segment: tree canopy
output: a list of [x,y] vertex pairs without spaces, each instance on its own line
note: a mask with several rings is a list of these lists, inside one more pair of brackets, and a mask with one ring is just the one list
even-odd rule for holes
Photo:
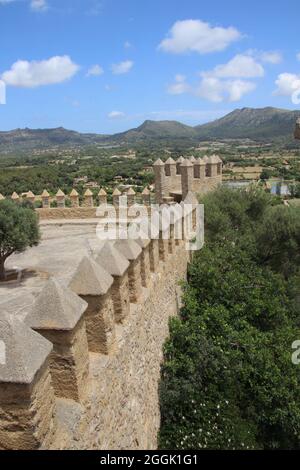
[[32,208],[25,207],[20,204],[7,200],[0,201],[0,280],[5,280],[5,262],[9,256],[16,252],[23,252],[26,248],[39,244],[40,236],[38,221],[38,216]]
[[206,246],[196,256],[189,270],[188,281],[184,289],[184,304],[180,317],[171,321],[171,335],[165,346],[165,354],[160,391],[162,422],[160,437],[160,448],[179,449],[300,449],[300,369],[292,363],[292,343],[300,338],[299,319],[299,292],[300,212],[295,208],[288,208],[278,204],[278,199],[257,190],[231,190],[223,188],[204,197],[206,220]]

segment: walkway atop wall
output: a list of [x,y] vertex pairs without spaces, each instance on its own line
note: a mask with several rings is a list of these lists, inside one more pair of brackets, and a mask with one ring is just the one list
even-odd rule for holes
[[42,226],[42,241],[39,246],[28,249],[25,253],[13,255],[7,262],[7,267],[12,269],[15,268],[26,269],[32,273],[25,274],[20,283],[13,282],[0,287],[0,308],[7,311],[21,316],[22,319],[25,318],[36,296],[50,275],[54,275],[59,279],[67,283],[83,256],[91,252],[96,252],[101,249],[103,242],[97,239],[95,229],[95,223],[83,219],[82,224],[71,220],[71,225],[63,223],[63,226],[60,219],[56,225],[54,221],[43,221]]

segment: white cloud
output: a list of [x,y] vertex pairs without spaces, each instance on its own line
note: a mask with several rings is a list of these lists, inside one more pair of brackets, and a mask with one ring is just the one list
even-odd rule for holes
[[32,88],[44,85],[60,83],[66,81],[76,74],[79,69],[78,65],[72,62],[69,56],[56,56],[47,60],[39,61],[30,61],[19,60],[12,65],[10,70],[3,72],[1,79],[8,85],[17,87]]
[[132,46],[132,44],[128,41],[127,40],[124,44],[124,48],[127,49],[131,48]]
[[45,11],[48,9],[48,5],[46,0],[31,0],[30,5],[30,6],[33,11],[40,12]]
[[252,82],[243,80],[229,80],[224,82],[224,93],[229,95],[228,96],[228,100],[231,102],[236,102],[241,100],[243,96],[255,90],[256,88],[256,84]]
[[218,102],[222,102],[223,100],[223,92],[222,81],[217,78],[212,77],[208,77],[202,79],[198,87],[194,91],[197,96],[208,100],[216,103]]
[[109,113],[108,116],[109,119],[118,119],[123,118],[125,117],[125,113],[120,111],[113,111]]
[[184,20],[182,21],[177,21],[172,27],[167,38],[162,41],[159,46],[160,49],[166,52],[177,54],[188,52],[196,52],[203,54],[224,50],[233,42],[241,38],[241,33],[236,28],[230,27],[226,28],[220,27],[213,27],[208,23],[198,20]]
[[296,57],[299,62],[300,60],[300,52],[298,53],[297,53]]
[[120,74],[124,74],[128,73],[131,69],[133,67],[134,63],[133,61],[127,60],[128,61],[124,61],[117,64],[113,64],[111,67],[113,74],[119,75]]
[[175,77],[175,83],[169,85],[167,90],[169,94],[178,95],[185,93],[190,91],[190,87],[186,82],[186,78],[184,75],[178,74]]
[[99,76],[103,74],[104,72],[103,68],[99,65],[97,64],[91,67],[90,67],[86,75],[87,77],[92,76]]
[[282,62],[283,61],[283,57],[281,53],[277,51],[264,51],[266,52],[262,52],[259,54],[259,58],[264,62],[272,64],[278,64]]
[[243,80],[238,79],[226,80],[221,80],[215,77],[204,77],[201,81],[199,86],[196,88],[195,93],[197,96],[216,103],[225,101],[234,102],[240,101],[243,96],[248,93],[254,90],[256,87],[255,83]]
[[221,78],[249,78],[260,77],[264,76],[264,69],[262,65],[257,62],[254,58],[248,55],[239,54],[234,57],[226,64],[216,66],[212,71],[202,73],[202,76],[211,76]]
[[281,52],[279,51],[263,51],[255,49],[249,49],[246,53],[247,55],[256,58],[254,59],[263,63],[267,63],[275,65],[281,63],[283,60],[283,56]]
[[217,103],[226,101],[233,102],[239,101],[244,95],[251,92],[256,88],[256,84],[252,82],[240,79],[221,79],[215,76],[204,75],[201,79],[199,84],[195,86],[188,84],[185,80],[181,81],[175,81],[175,83],[169,86],[167,90],[169,94],[177,95],[187,93],[189,93],[212,102]]
[[292,96],[295,91],[300,90],[300,75],[293,74],[289,73],[283,73],[279,75],[278,76],[278,77],[275,83],[276,83],[277,88],[274,93],[275,95],[288,96]]
[[186,82],[186,77],[182,75],[177,75],[173,84],[169,85],[167,90],[169,94],[178,95],[185,93],[190,93],[202,98],[216,103],[225,101],[234,102],[239,101],[244,95],[249,93],[256,88],[256,83],[244,79],[251,78],[260,77],[264,76],[264,68],[252,56],[239,54],[225,64],[219,65],[212,70],[200,73],[201,80],[195,87]]
[[[39,12],[43,12],[47,10],[48,10],[48,5],[47,0],[30,0],[29,3],[29,5],[32,11]],[[0,0],[0,5],[6,5],[17,1],[19,0]]]

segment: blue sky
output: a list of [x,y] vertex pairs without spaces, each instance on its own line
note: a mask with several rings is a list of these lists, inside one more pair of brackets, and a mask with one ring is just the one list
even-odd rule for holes
[[0,105],[0,131],[19,127],[44,128],[61,126],[85,132],[114,133],[139,125],[146,119],[173,119],[194,125],[217,118],[236,108],[272,106],[293,109],[300,108],[300,59],[299,2],[295,0],[259,1],[244,2],[233,0],[201,1],[197,0],[0,0],[0,78],[6,89],[6,105]]

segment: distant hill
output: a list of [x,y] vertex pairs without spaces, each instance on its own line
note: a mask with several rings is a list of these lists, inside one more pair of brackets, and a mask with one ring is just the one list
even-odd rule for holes
[[234,139],[247,138],[255,140],[266,140],[275,141],[281,139],[293,139],[293,133],[297,117],[300,117],[300,111],[293,111],[268,107],[259,109],[248,108],[238,109],[219,119],[211,123],[201,125],[196,127],[198,138],[203,139],[222,139],[227,138]]
[[43,149],[55,147],[61,147],[84,146],[100,144],[128,144],[132,145],[141,143],[150,144],[167,144],[178,143],[192,145],[202,140],[229,139],[243,139],[247,138],[258,141],[281,142],[290,142],[294,140],[293,133],[296,120],[300,115],[300,111],[293,111],[268,107],[259,109],[249,108],[238,109],[219,119],[210,123],[193,127],[174,121],[155,121],[147,120],[139,127],[120,133],[112,135],[90,134],[85,134],[65,129],[61,127],[53,129],[18,129],[6,132],[0,132],[0,151],[11,152],[24,152],[35,149]]
[[102,141],[107,137],[103,135],[91,134],[85,134],[74,131],[64,129],[63,126],[59,128],[47,129],[17,129],[6,132],[0,132],[0,150],[13,151],[26,151],[35,149],[39,149],[55,147],[85,146],[95,144]]
[[197,130],[194,128],[176,121],[156,121],[146,120],[142,125],[137,128],[112,136],[112,140],[132,142],[158,140],[196,140],[198,139]]

